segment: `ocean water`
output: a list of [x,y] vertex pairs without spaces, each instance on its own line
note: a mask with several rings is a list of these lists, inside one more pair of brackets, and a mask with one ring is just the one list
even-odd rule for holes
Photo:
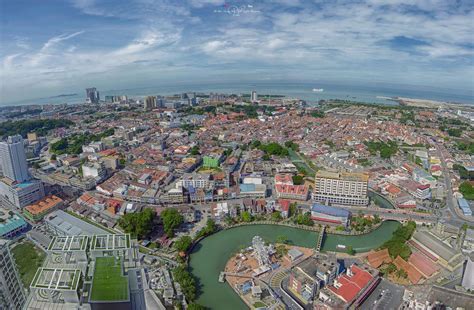
[[[102,100],[109,95],[126,95],[130,98],[139,98],[150,95],[171,95],[186,92],[198,92],[207,93],[212,92],[242,94],[256,90],[258,94],[284,95],[288,97],[301,99],[311,103],[321,100],[334,99],[340,99],[392,105],[397,103],[380,97],[404,97],[470,104],[474,104],[474,89],[462,91],[458,90],[402,85],[404,86],[387,84],[377,85],[355,85],[317,82],[311,83],[271,82],[240,83],[221,83],[187,84],[158,85],[153,87],[107,90],[98,89]],[[34,99],[2,105],[16,105],[39,104],[81,103],[85,101],[85,90],[77,91],[77,95]],[[312,92],[313,88],[323,88],[324,92]]]

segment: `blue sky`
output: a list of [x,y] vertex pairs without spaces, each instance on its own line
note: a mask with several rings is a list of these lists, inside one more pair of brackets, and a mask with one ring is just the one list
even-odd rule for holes
[[178,83],[198,83],[287,80],[292,81],[319,81],[349,83],[394,83],[469,90],[474,89],[474,1],[426,0],[370,0],[366,1],[324,0],[317,1],[291,0],[262,1],[180,0],[171,1],[141,0],[128,0],[14,1],[0,0],[0,60],[2,68],[0,74],[0,103],[81,91],[86,87],[95,86],[101,89],[118,89]]

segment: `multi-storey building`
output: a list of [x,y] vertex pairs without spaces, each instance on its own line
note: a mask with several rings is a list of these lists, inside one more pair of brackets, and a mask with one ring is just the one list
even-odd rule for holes
[[210,175],[208,174],[198,173],[200,174],[187,174],[183,175],[182,179],[177,181],[176,186],[176,188],[183,188],[187,189],[190,187],[196,188],[211,189],[214,187],[214,183],[211,179]]
[[13,182],[8,178],[4,178],[0,180],[0,202],[7,206],[10,206],[20,208],[24,207],[37,201],[44,197],[44,188],[42,182],[37,180],[31,180],[26,182],[20,183]]
[[82,167],[83,177],[86,178],[93,178],[99,181],[103,180],[107,177],[107,172],[103,163],[87,163],[89,164],[84,164]]
[[2,167],[3,175],[8,178],[19,183],[29,180],[28,168],[27,163],[25,151],[23,142],[23,138],[19,135],[9,136],[6,142],[0,142],[0,158]]
[[0,238],[0,309],[22,309],[26,300],[25,292],[22,284],[11,253],[9,247],[9,241]]
[[42,183],[39,181],[31,179],[28,173],[28,169],[23,139],[19,134],[15,136],[9,136],[6,142],[0,142],[0,161],[4,177],[0,181],[0,202],[4,205],[20,208],[32,203],[44,197],[44,191]]
[[337,205],[361,205],[363,206],[368,205],[369,200],[367,195],[368,187],[368,175],[360,173],[341,173],[325,171],[320,171],[316,174],[315,183],[315,188],[312,197],[314,201],[329,203]]
[[295,200],[301,200],[306,201],[308,196],[308,187],[304,185],[294,185],[280,184],[276,184],[275,186],[275,190],[277,197],[277,198]]
[[17,214],[4,208],[0,207],[0,238],[8,239],[13,238],[24,232],[28,229],[28,223],[21,217]]
[[346,226],[349,224],[349,219],[351,215],[350,212],[344,209],[323,205],[318,204],[314,204],[311,208],[311,218],[316,221],[324,222],[330,224],[334,224]]
[[86,103],[99,103],[100,99],[100,97],[99,93],[95,87],[91,88],[86,88]]
[[63,205],[63,200],[57,196],[51,195],[53,196],[48,196],[33,204],[29,205],[24,208],[24,216],[32,221],[36,222],[41,220],[44,216],[53,211],[59,208]]
[[156,105],[156,98],[153,96],[148,96],[144,98],[144,110],[147,111],[152,110]]

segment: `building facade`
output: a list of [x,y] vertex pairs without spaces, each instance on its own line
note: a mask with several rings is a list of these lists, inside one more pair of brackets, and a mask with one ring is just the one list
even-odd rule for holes
[[17,270],[15,265],[14,260],[9,248],[9,241],[0,238],[0,309],[22,309],[26,301],[26,295]]
[[23,138],[19,135],[14,136],[9,136],[6,142],[0,142],[0,157],[3,173],[4,176],[16,182],[21,183],[28,180],[29,178],[26,156],[23,142]]
[[8,180],[0,180],[0,203],[4,203],[6,205],[18,208],[22,208],[39,200],[44,197],[44,188],[42,182],[37,180],[32,180],[22,183],[17,184],[10,182]]
[[91,88],[86,88],[86,103],[99,103],[100,99],[100,97],[99,93],[95,87]]
[[316,174],[315,181],[315,188],[312,197],[314,201],[316,201],[338,205],[347,205],[364,206],[368,205],[369,200],[368,195],[368,177],[366,174],[356,173],[340,173],[324,171],[320,171]]
[[327,223],[332,224],[342,225],[346,227],[349,224],[350,212],[346,210],[327,206],[318,204],[314,204],[311,208],[311,217],[313,220]]

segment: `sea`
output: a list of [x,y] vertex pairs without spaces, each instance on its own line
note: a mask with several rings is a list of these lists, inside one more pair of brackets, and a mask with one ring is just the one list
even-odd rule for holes
[[[103,90],[98,88],[102,101],[106,96],[126,95],[130,98],[140,98],[151,95],[160,95],[165,96],[179,94],[188,92],[205,93],[215,92],[229,94],[248,94],[254,90],[260,95],[282,95],[307,101],[309,103],[316,103],[321,100],[337,99],[379,104],[396,105],[397,103],[387,98],[394,97],[400,97],[416,99],[424,99],[455,103],[474,104],[474,89],[464,90],[445,89],[423,86],[417,86],[390,84],[376,84],[364,85],[321,82],[257,82],[253,83],[239,82],[235,83],[195,83],[191,84],[179,83],[136,88]],[[68,95],[58,95],[45,98],[29,99],[16,102],[0,104],[4,106],[11,105],[50,104],[59,104],[66,103],[70,104],[81,103],[85,102],[85,90],[79,90],[75,93]],[[313,89],[322,89],[322,91],[313,91]]]

